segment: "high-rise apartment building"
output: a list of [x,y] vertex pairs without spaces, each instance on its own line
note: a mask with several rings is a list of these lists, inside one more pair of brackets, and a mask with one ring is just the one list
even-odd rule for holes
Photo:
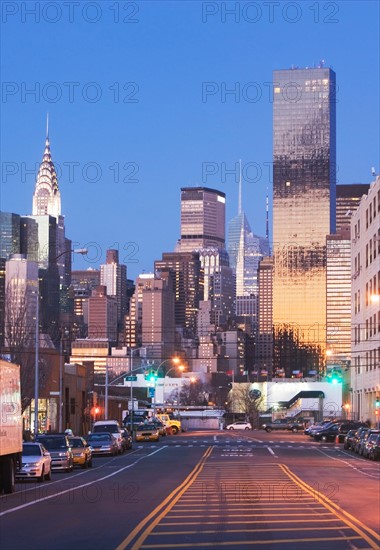
[[36,262],[31,262],[26,259],[24,255],[16,254],[6,261],[5,276],[5,323],[4,334],[5,346],[24,348],[32,347],[34,345],[36,333],[36,315],[38,295],[37,289],[38,281],[38,266]]
[[362,196],[368,192],[369,184],[337,184],[336,189],[336,233],[343,229],[350,230],[350,225],[351,217],[358,207]]
[[225,248],[225,193],[220,191],[204,187],[188,187],[186,188],[181,188],[181,234],[178,251],[183,252],[191,252],[197,249],[214,247],[221,248]]
[[106,252],[106,264],[100,265],[100,284],[106,286],[107,290],[107,294],[116,297],[118,318],[118,332],[122,334],[125,318],[127,311],[127,266],[119,263],[119,255],[118,250],[111,249]]
[[336,170],[335,101],[336,97],[335,74],[331,69],[321,66],[317,68],[294,69],[274,71],[273,80],[274,115],[273,158],[273,232],[274,252],[273,319],[276,330],[287,326],[299,346],[305,343],[323,357],[326,338],[326,236],[335,232],[336,179],[335,174]]
[[326,240],[327,246],[327,258],[326,271],[327,275],[326,286],[326,341],[327,367],[338,365],[342,366],[342,362],[349,361],[351,356],[351,246],[350,233],[349,229],[343,230],[336,234],[327,236]]
[[256,362],[257,368],[268,372],[269,379],[273,376],[285,374],[283,372],[273,373],[273,258],[269,257],[264,257],[259,264],[258,277],[259,286],[258,299],[258,333],[256,355]]
[[93,290],[91,296],[88,301],[88,337],[91,339],[106,339],[111,342],[117,342],[117,305],[115,297],[107,295],[106,286],[100,285]]
[[71,290],[73,295],[74,305],[74,315],[75,335],[81,338],[87,336],[88,316],[88,300],[93,290],[100,285],[100,270],[90,268],[86,270],[74,270],[71,274]]
[[351,365],[352,411],[353,415],[363,421],[369,420],[374,424],[380,421],[376,414],[376,399],[380,394],[380,243],[380,175],[371,185],[367,194],[362,197],[358,208],[351,219],[352,265],[352,299],[352,356]]
[[175,325],[179,328],[183,329],[187,336],[194,337],[196,333],[197,321],[197,314],[199,306],[199,302],[203,299],[204,291],[204,276],[198,252],[174,252],[172,253],[163,253],[161,260],[155,261],[154,267],[156,273],[171,272],[174,287],[175,303]]
[[352,283],[351,274],[351,245],[350,224],[352,216],[359,206],[362,196],[368,192],[369,184],[336,185],[336,233],[328,236],[326,242],[327,246],[326,319],[326,368],[345,368],[351,358],[351,287]]
[[223,248],[203,248],[198,250],[200,260],[204,275],[204,287],[203,300],[207,301],[210,300],[212,304],[212,323],[220,327],[224,325],[234,317],[235,299],[235,277],[233,271],[229,265],[229,259],[227,250]]
[[143,288],[142,295],[142,345],[147,348],[149,358],[158,360],[160,363],[173,355],[175,348],[175,330],[174,307],[174,294],[172,280],[172,275],[167,273],[161,273],[159,278],[155,277],[151,285]]
[[20,216],[16,214],[7,212],[0,212],[0,257],[7,260],[14,254],[20,254]]

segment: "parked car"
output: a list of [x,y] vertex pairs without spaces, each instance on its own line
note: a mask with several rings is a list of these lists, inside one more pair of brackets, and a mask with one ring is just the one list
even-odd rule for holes
[[92,450],[90,445],[81,437],[70,437],[69,441],[73,455],[74,461],[74,465],[78,465],[84,468],[92,467]]
[[137,442],[138,441],[159,441],[159,431],[158,427],[151,423],[144,423],[137,428],[135,437]]
[[373,434],[377,434],[376,435],[380,433],[380,430],[369,429],[364,435],[361,441],[360,447],[359,450],[359,454],[364,457],[368,457],[368,449],[367,445],[370,438]]
[[305,431],[310,437],[314,437],[315,432],[320,431],[320,430],[332,425],[336,423],[336,421],[328,420],[326,420],[312,425],[306,430]]
[[343,447],[345,450],[349,450],[352,448],[353,440],[354,442],[354,437],[356,433],[356,429],[352,429],[348,431],[349,432],[345,435],[343,444],[344,443]]
[[298,432],[299,431],[304,430],[304,423],[296,419],[290,418],[280,418],[282,419],[277,419],[271,422],[263,424],[261,428],[269,432],[276,430],[286,430],[294,432]]
[[338,437],[338,442],[344,442],[345,435],[351,430],[356,430],[360,427],[367,427],[367,425],[361,422],[357,421],[345,421],[339,424]]
[[352,444],[351,446],[351,450],[357,453],[359,448],[359,441],[361,437],[362,433],[366,432],[369,428],[368,426],[362,426],[357,429],[353,438]]
[[336,437],[339,433],[339,424],[335,423],[330,424],[332,425],[327,425],[322,427],[314,432],[313,431],[313,436],[315,441],[321,441],[326,442],[331,441],[335,441]]
[[372,433],[369,437],[366,444],[367,453],[366,454],[370,460],[376,460],[380,459],[380,433]]
[[359,428],[355,436],[355,445],[354,449],[355,453],[359,454],[360,456],[362,453],[362,446],[365,439],[366,435],[370,430],[370,428],[368,427],[362,427],[364,428]]
[[227,430],[251,430],[252,428],[250,423],[248,422],[241,421],[237,421],[231,424],[226,427]]
[[128,450],[131,449],[133,444],[132,437],[129,432],[129,431],[125,429],[126,430],[122,430],[122,445],[124,450]]
[[51,479],[51,457],[49,452],[45,449],[43,445],[39,443],[30,442],[28,443],[23,443],[22,454],[22,461],[21,468],[16,473],[16,479],[36,479],[40,482]]
[[99,421],[95,422],[92,429],[92,433],[96,433],[105,432],[111,433],[117,441],[118,448],[118,452],[121,453],[123,452],[122,439],[122,432],[119,423],[115,420],[106,420],[104,421]]
[[88,435],[86,439],[87,443],[91,446],[93,456],[100,455],[109,455],[114,456],[119,453],[119,446],[116,440],[112,433],[106,432],[96,432]]
[[73,471],[74,461],[68,437],[64,434],[43,434],[36,436],[36,441],[42,444],[50,453],[52,462],[51,464],[52,470],[63,470],[67,472]]

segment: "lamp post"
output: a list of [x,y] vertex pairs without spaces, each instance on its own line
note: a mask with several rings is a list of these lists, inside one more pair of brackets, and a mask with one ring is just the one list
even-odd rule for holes
[[[36,296],[36,313],[35,336],[35,373],[34,396],[34,435],[38,435],[38,427],[39,423],[38,418],[39,387],[39,303],[40,299],[39,284],[39,277],[37,281]],[[50,261],[55,262],[64,255],[70,252],[83,255],[87,254],[87,249],[78,249],[76,250],[64,251],[55,258]],[[60,410],[62,411],[61,399],[62,397],[62,384],[61,367],[60,370]]]

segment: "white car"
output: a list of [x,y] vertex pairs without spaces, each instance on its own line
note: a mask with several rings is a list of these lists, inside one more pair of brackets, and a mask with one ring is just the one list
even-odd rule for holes
[[247,422],[239,421],[237,421],[227,426],[226,430],[251,430],[251,424]]
[[34,442],[23,443],[22,458],[22,466],[20,470],[16,472],[16,479],[36,479],[40,482],[51,479],[51,457],[49,453],[42,444]]

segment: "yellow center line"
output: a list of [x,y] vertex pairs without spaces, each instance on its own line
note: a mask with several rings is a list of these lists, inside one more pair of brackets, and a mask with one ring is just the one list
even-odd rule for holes
[[208,547],[235,546],[250,545],[270,545],[286,543],[306,543],[311,542],[344,541],[361,539],[361,536],[352,536],[350,537],[328,537],[324,538],[318,537],[298,539],[288,539],[254,540],[219,541],[215,542],[187,543],[179,543],[169,544],[165,543],[161,544],[145,544],[140,548],[182,548]]
[[[380,544],[380,539],[377,533],[368,527],[359,520],[341,508],[327,497],[323,495],[316,494],[314,490],[297,476],[285,465],[279,464],[280,468],[288,475],[290,479],[305,491],[314,494],[315,499],[322,504],[329,510],[332,512],[347,525],[349,526],[367,542],[373,550],[379,550]],[[375,541],[370,538],[368,534],[374,537]]]
[[[223,534],[234,533],[264,533],[283,532],[294,531],[294,528],[286,528],[282,527],[280,528],[270,528],[262,529],[258,528],[250,529],[218,529],[214,530],[208,529],[202,531],[202,534],[219,534],[223,531]],[[155,531],[151,533],[151,536],[157,536],[168,535],[172,536],[183,535],[194,535],[194,531],[191,530],[187,531],[179,531]],[[302,531],[314,531],[316,527],[302,527],[297,530]],[[325,531],[332,530],[336,530],[336,526],[326,526],[319,529]],[[352,529],[348,526],[344,526],[339,529]]]
[[[278,520],[272,520],[271,524],[280,523],[278,524],[287,523],[285,524],[293,523],[297,523],[297,527],[300,522],[312,523],[333,522],[337,522],[336,516],[331,518],[317,519],[307,519],[303,520],[298,518],[294,520],[290,519]],[[244,520],[244,522],[236,520],[228,521],[230,520],[223,520],[223,524],[239,524],[243,523],[246,524],[261,524],[266,522],[262,520]],[[199,521],[195,522],[165,522],[160,523],[165,526],[170,525],[172,526],[177,525],[181,526],[186,525],[200,525]],[[220,521],[204,521],[201,525],[211,525],[220,524]]]
[[115,550],[124,550],[154,516],[162,510],[166,506],[165,510],[153,521],[149,527],[147,527],[134,544],[132,548],[134,550],[138,549],[151,531],[158,522],[171,508],[196,478],[199,472],[203,469],[205,462],[212,452],[213,448],[209,447],[205,452],[195,467],[183,482],[171,492],[165,500],[152,511],[149,515],[144,518],[122,542]]

